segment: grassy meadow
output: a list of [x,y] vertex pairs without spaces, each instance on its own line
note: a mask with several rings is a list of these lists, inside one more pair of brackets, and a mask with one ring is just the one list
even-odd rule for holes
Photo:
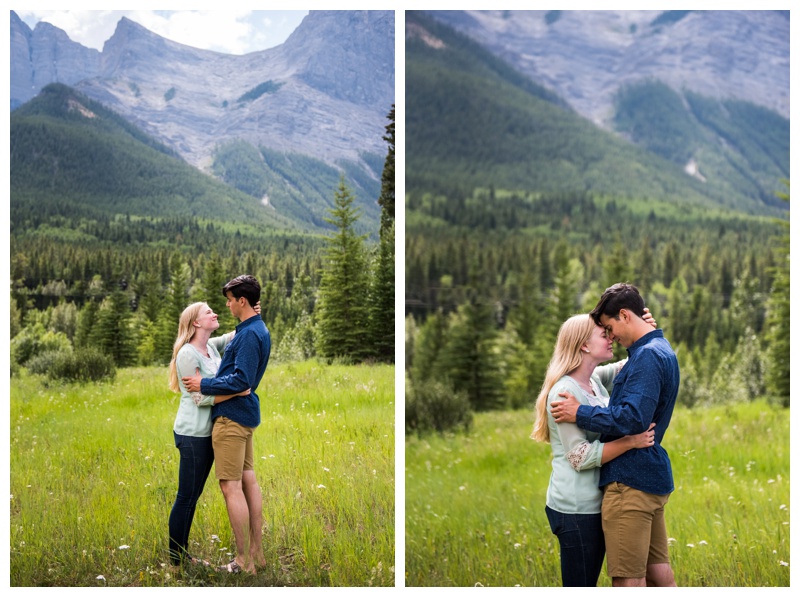
[[[406,442],[406,531],[405,546],[406,586],[561,586],[557,538],[552,535],[544,511],[546,490],[550,474],[550,446],[529,439],[534,416],[526,411],[479,413],[469,435],[409,437]],[[677,408],[663,444],[671,458],[676,488],[666,508],[671,560],[678,586],[790,586],[789,474],[789,411],[760,402],[701,409]],[[604,569],[598,585],[611,585]]]
[[[264,549],[268,568],[255,575],[231,575],[201,566],[168,566],[168,518],[177,488],[179,454],[171,432],[179,398],[167,389],[167,368],[135,368],[119,370],[114,383],[46,386],[42,378],[24,375],[11,379],[10,436],[10,585],[20,586],[394,586],[395,523],[394,518],[394,368],[390,366],[327,366],[314,362],[270,365],[260,387],[262,421],[254,436],[256,474],[264,496]],[[229,562],[234,542],[222,495],[212,470],[198,506],[190,536],[190,551],[216,564]]]

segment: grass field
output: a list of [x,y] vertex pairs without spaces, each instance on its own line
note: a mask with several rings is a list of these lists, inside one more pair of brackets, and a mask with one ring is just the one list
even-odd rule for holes
[[[528,411],[477,414],[471,434],[406,439],[406,531],[405,546],[406,586],[560,586],[559,550],[544,513],[545,496],[550,474],[550,446],[529,440],[533,417]],[[758,402],[705,409],[677,409],[663,443],[671,458],[676,488],[666,508],[671,560],[678,586],[789,586],[790,572],[789,479],[790,464],[789,411]],[[610,587],[610,580],[603,571],[599,584]]]
[[[166,388],[166,368],[140,368],[119,370],[115,383],[45,387],[41,378],[24,376],[11,379],[10,436],[10,586],[394,586],[394,515],[394,368],[390,366],[327,366],[310,362],[270,366],[259,389],[263,419],[254,436],[256,474],[264,495],[264,547],[268,569],[256,575],[230,575],[200,566],[171,567],[167,565],[167,519],[177,489],[178,451],[173,445],[172,426],[179,399]],[[216,564],[230,561],[233,537],[222,496],[212,470],[200,500],[191,533],[190,551]]]

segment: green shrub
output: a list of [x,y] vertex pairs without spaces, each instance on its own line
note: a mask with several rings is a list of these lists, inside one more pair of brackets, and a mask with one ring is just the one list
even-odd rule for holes
[[12,339],[10,349],[11,361],[19,365],[25,365],[34,356],[50,351],[71,351],[71,343],[66,335],[62,332],[45,331],[44,327],[40,324],[25,328]]
[[461,429],[468,431],[471,426],[473,417],[468,397],[464,392],[456,392],[447,384],[439,382],[426,382],[414,387],[407,383],[405,420],[406,434],[417,432],[418,436],[434,430],[440,433]]
[[79,382],[98,381],[106,379],[113,380],[116,374],[116,369],[112,358],[93,349],[76,351],[67,351],[53,350],[44,352],[30,359],[28,363],[28,368],[32,373],[44,375],[53,380],[74,381]]

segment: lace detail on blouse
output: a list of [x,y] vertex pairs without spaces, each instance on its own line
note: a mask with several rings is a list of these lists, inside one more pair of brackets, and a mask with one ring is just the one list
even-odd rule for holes
[[566,453],[565,457],[574,470],[579,471],[586,460],[592,446],[586,440],[577,446],[572,450]]

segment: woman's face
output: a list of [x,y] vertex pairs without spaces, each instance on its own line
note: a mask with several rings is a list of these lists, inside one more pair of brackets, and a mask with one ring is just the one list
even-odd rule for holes
[[208,305],[204,305],[201,309],[195,322],[199,329],[216,330],[219,326],[218,317]]
[[608,338],[606,330],[600,326],[595,326],[591,336],[583,348],[590,350],[590,355],[596,358],[601,362],[611,359],[613,356],[613,341]]

